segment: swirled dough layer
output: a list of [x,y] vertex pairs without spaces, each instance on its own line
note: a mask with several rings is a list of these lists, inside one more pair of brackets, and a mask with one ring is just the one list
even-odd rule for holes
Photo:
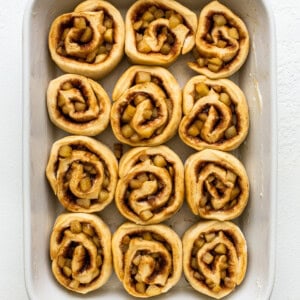
[[249,34],[246,26],[242,20],[227,7],[217,1],[212,1],[202,9],[199,18],[195,42],[196,46],[193,51],[196,61],[188,63],[189,67],[195,71],[208,77],[214,79],[229,77],[239,70],[246,60],[249,50]]
[[49,31],[48,42],[50,53],[53,60],[62,71],[77,74],[89,77],[95,79],[100,79],[112,71],[118,64],[122,58],[124,53],[125,33],[125,28],[123,20],[118,10],[112,5],[106,1],[98,0],[88,0],[81,3],[76,7],[74,12],[67,13],[59,16],[54,20]]
[[96,215],[81,213],[67,213],[59,215],[56,220],[53,228],[50,240],[50,255],[52,263],[52,271],[57,281],[67,289],[79,293],[84,294],[98,289],[106,283],[109,278],[112,271],[111,242],[111,234],[107,225]]
[[125,23],[126,29],[125,51],[130,60],[136,64],[154,65],[167,66],[174,62],[180,54],[185,54],[192,50],[195,42],[195,37],[197,25],[197,18],[194,13],[176,1],[168,0],[138,0],[128,10]]
[[179,128],[179,135],[184,143],[197,150],[202,150],[206,148],[226,151],[230,151],[237,148],[245,139],[248,133],[249,125],[249,120],[248,105],[244,94],[240,88],[234,83],[227,79],[223,79],[213,80],[201,75],[193,77],[189,80],[183,90],[183,110],[184,116],[181,121]]
[[94,136],[105,130],[109,123],[109,119],[111,106],[109,97],[105,91],[99,83],[83,76],[74,74],[65,74],[51,81],[49,84],[47,92],[47,106],[50,120],[58,127],[67,132],[80,135]]
[[165,225],[149,225],[143,226],[130,223],[124,223],[113,233],[112,245],[114,268],[117,276],[122,283],[126,291],[132,296],[142,298],[146,298],[159,295],[168,291],[177,283],[180,278],[182,270],[182,246],[181,241],[176,233],[171,229]]
[[184,190],[184,172],[182,163],[180,159],[172,150],[165,146],[159,146],[157,147],[138,147],[130,150],[121,158],[119,166],[119,180],[117,185],[115,197],[116,205],[121,214],[128,219],[138,224],[155,224],[163,221],[169,218],[179,210],[183,202]]
[[231,154],[216,150],[207,149],[191,155],[185,162],[185,176],[186,198],[190,208],[194,214],[206,219],[229,220],[236,218],[241,215],[247,205],[249,194],[249,180],[245,169],[241,162]]
[[53,191],[62,205],[71,212],[94,212],[103,210],[113,199],[117,182],[118,163],[115,157],[109,148],[100,142],[92,138],[83,136],[69,136],[56,141],[52,146],[46,170],[46,174]]
[[111,125],[115,136],[121,142],[133,146],[154,146],[162,144],[174,136],[181,118],[181,107],[182,99],[180,86],[172,74],[166,69],[160,67],[136,66],[132,66],[122,75],[116,84],[113,93],[113,103],[111,111]]
[[234,224],[230,222],[210,221],[197,223],[187,230],[182,239],[183,247],[183,268],[185,276],[188,281],[194,289],[202,294],[218,299],[222,298],[231,293],[243,281],[247,267],[247,248],[246,241],[240,229]]

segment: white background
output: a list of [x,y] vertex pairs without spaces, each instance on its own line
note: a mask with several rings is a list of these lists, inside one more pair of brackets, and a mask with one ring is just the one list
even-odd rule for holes
[[[271,299],[300,299],[299,269],[300,265],[300,140],[300,0],[270,0],[275,17],[277,36],[277,67],[278,87],[277,91],[278,115],[278,193],[277,216],[276,270],[274,287]],[[26,0],[0,0],[0,135],[0,249],[0,299],[27,299],[24,281],[23,262],[23,214],[22,191],[22,21],[24,9],[26,4]]]

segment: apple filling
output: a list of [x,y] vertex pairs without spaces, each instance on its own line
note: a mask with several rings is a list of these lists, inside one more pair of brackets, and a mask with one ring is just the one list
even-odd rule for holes
[[170,201],[175,197],[173,188],[174,184],[174,165],[166,160],[166,158],[160,154],[155,155],[144,155],[140,156],[139,161],[135,164],[137,172],[133,172],[131,177],[130,175],[126,184],[127,186],[123,201],[126,206],[143,221],[148,221],[156,214],[160,213],[169,206]]
[[[232,240],[226,236],[226,232],[214,232],[207,232],[202,234],[194,241],[191,253],[190,266],[192,274],[195,279],[203,284],[214,293],[218,293],[222,289],[233,289],[236,285],[233,278],[235,276],[233,268],[230,266],[234,263],[233,254],[229,253],[232,251]],[[225,236],[225,243],[221,241]]]
[[[153,5],[152,6],[143,8],[136,16],[133,22],[133,28],[135,32],[135,37],[137,50],[142,53],[148,53],[153,52],[160,53],[164,55],[168,55],[171,52],[176,40],[176,37],[172,31],[174,29],[179,25],[184,25],[187,29],[188,27],[183,18],[180,14],[173,10],[170,10]],[[158,42],[155,48],[150,42],[149,36],[153,35],[154,33],[157,37]],[[167,22],[161,22],[161,20],[165,20]]]
[[[69,286],[70,289],[74,289],[83,288],[90,284],[99,275],[104,258],[103,255],[103,247],[101,244],[101,238],[91,224],[75,220],[70,223],[70,226],[64,229],[60,236],[60,242],[64,241],[64,239],[70,239],[66,246],[64,246],[62,251],[60,251],[57,260],[57,264],[60,269],[60,272],[63,276],[64,283]],[[76,235],[81,235],[81,238],[76,238]],[[93,257],[94,253],[97,256]]]
[[[88,94],[87,87],[81,82],[77,80],[69,80],[62,83],[58,92],[57,97],[57,104],[60,111],[65,117],[77,122],[81,123],[82,122],[90,121],[96,118],[101,111],[101,108],[97,105],[100,103],[100,99],[98,99],[96,94],[92,94],[96,97],[96,99],[88,99]],[[97,100],[97,103],[96,103],[92,100]],[[89,113],[82,114],[87,111]]]
[[[85,17],[83,12],[78,16],[70,15],[69,21],[62,24],[60,29],[61,33],[60,38],[58,42],[56,51],[59,55],[78,60],[78,61],[90,64],[96,64],[105,61],[109,56],[115,42],[116,38],[115,39],[114,23],[113,19],[107,14],[105,12],[101,11],[97,20],[95,21],[96,25],[92,25],[91,17]],[[93,20],[96,18],[97,12],[92,15]],[[96,29],[100,31],[96,35],[95,32]]]
[[[172,248],[166,240],[159,234],[149,231],[144,231],[142,232],[136,232],[129,235],[125,235],[122,240],[120,246],[124,255],[130,247],[130,243],[131,243],[138,247],[134,253],[134,255],[130,264],[130,283],[137,293],[141,294],[145,294],[149,296],[159,294],[162,288],[166,283],[169,277],[172,276],[172,263],[171,259],[172,255]],[[141,243],[145,244],[144,250]],[[153,250],[150,250],[151,246],[153,246]]]
[[74,145],[64,145],[59,148],[58,154],[60,159],[59,162],[58,170],[64,171],[62,178],[62,185],[64,197],[73,203],[85,209],[88,209],[95,204],[104,202],[108,200],[110,193],[110,175],[105,163],[97,155],[92,153],[87,149],[82,146]]
[[[230,96],[226,88],[218,85],[214,86],[210,86],[202,82],[195,84],[193,96],[196,102],[199,100],[205,103],[205,99],[209,100],[206,105],[201,105],[195,116],[191,120],[187,129],[187,134],[193,138],[201,139],[209,143],[219,142],[222,140],[228,140],[235,137],[239,133],[238,120],[238,115],[236,112],[235,105]],[[213,100],[208,99],[213,95]],[[214,134],[214,132],[219,131],[219,134]],[[224,124],[226,127],[224,130]],[[201,99],[205,97],[208,98]],[[226,120],[225,118],[230,118]]]
[[192,51],[195,61],[187,63],[193,70],[210,78],[214,79],[221,78],[225,78],[230,76],[239,70],[244,63],[248,55],[249,49],[249,34],[246,26],[243,21],[226,6],[217,1],[212,1],[203,8],[200,13],[195,42],[196,45]]
[[[240,35],[238,29],[226,19],[226,16],[222,14],[213,14],[209,22],[211,25],[210,31],[202,36],[203,41],[209,45],[224,49],[228,47],[229,48],[236,47],[236,43],[239,43]],[[193,50],[193,54],[197,64],[201,68],[205,67],[213,72],[217,72],[224,68],[228,67],[226,65],[230,63],[235,57],[230,56],[228,58],[224,56],[223,59],[217,56],[213,56],[201,55],[201,51],[199,52],[196,47]]]
[[218,211],[223,210],[225,211],[234,207],[238,203],[241,192],[241,188],[239,182],[238,175],[234,171],[215,163],[204,163],[199,167],[198,186],[200,190],[199,197],[199,209],[204,209],[205,213],[214,210]]

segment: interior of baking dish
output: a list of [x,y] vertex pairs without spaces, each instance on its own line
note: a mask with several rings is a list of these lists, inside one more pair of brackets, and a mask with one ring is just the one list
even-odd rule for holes
[[[268,299],[272,288],[274,269],[274,236],[276,193],[276,106],[275,83],[275,51],[274,28],[269,5],[263,0],[244,0],[236,1],[224,0],[223,3],[228,6],[244,20],[249,30],[251,41],[250,53],[246,63],[238,73],[232,78],[244,91],[248,101],[250,117],[250,131],[246,140],[235,154],[244,164],[249,176],[251,191],[248,205],[242,216],[236,222],[244,233],[248,243],[248,270],[244,281],[230,297],[230,299]],[[50,59],[47,43],[47,37],[50,25],[56,16],[72,10],[80,1],[40,0],[30,0],[24,16],[23,56],[24,92],[24,128],[23,132],[24,150],[24,171],[23,175],[24,205],[25,276],[28,293],[31,299],[78,299],[83,297],[66,291],[56,282],[51,273],[51,265],[49,255],[49,237],[55,218],[64,210],[51,191],[45,176],[45,168],[52,143],[67,134],[55,128],[48,119],[45,101],[45,94],[49,81],[62,73]],[[114,274],[103,288],[85,296],[86,299],[130,299]],[[192,289],[182,276],[181,281],[167,294],[156,299],[183,299],[206,299]],[[166,222],[180,235],[193,223],[200,219],[193,216],[185,204],[178,214]],[[190,55],[183,56],[169,68],[182,87],[195,73],[187,67],[186,62],[192,59]],[[117,211],[115,205],[113,203],[99,214],[110,227],[113,232],[124,220]],[[119,67],[100,82],[110,95],[116,81],[129,65],[125,57]],[[167,144],[184,159],[193,152],[176,137]],[[200,10],[208,1],[179,1],[199,14]],[[109,128],[97,138],[112,148],[115,141]],[[124,1],[114,1],[110,2],[117,7],[124,16],[128,7],[134,2],[130,0]]]

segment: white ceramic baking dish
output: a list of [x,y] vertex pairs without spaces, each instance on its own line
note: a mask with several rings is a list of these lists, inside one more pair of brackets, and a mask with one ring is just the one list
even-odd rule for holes
[[[30,0],[24,16],[23,56],[24,114],[23,148],[24,229],[25,261],[25,278],[28,294],[31,299],[117,299],[131,299],[113,274],[107,284],[99,290],[84,296],[68,292],[57,283],[51,273],[49,254],[49,237],[55,218],[63,210],[50,189],[45,176],[45,169],[50,148],[53,142],[66,134],[53,126],[48,119],[45,101],[45,93],[49,81],[61,73],[51,60],[48,52],[47,39],[49,27],[54,18],[62,13],[71,11],[81,1],[77,0]],[[251,127],[247,140],[235,153],[244,163],[249,175],[251,186],[251,194],[249,204],[242,216],[237,221],[246,237],[248,243],[249,263],[245,280],[229,298],[234,299],[268,299],[271,293],[275,269],[275,224],[277,156],[276,85],[275,73],[276,67],[274,26],[270,6],[266,0],[224,0],[223,2],[236,12],[247,24],[251,38],[251,49],[249,57],[243,68],[233,78],[245,92],[249,103]],[[167,294],[156,299],[168,299],[207,299],[192,290],[182,276],[181,281]],[[196,220],[185,204],[180,212],[167,222],[180,234]],[[170,69],[182,86],[194,74],[186,65],[187,57],[182,57]],[[123,220],[112,203],[108,208],[99,214],[109,225],[113,232]],[[110,95],[117,79],[129,65],[125,58],[118,68],[101,82]],[[175,137],[168,144],[180,154],[183,160],[192,152]],[[199,15],[200,8],[209,1],[180,0]],[[124,14],[133,0],[119,1],[115,0],[111,2]],[[97,137],[111,147],[115,141],[110,130]]]

